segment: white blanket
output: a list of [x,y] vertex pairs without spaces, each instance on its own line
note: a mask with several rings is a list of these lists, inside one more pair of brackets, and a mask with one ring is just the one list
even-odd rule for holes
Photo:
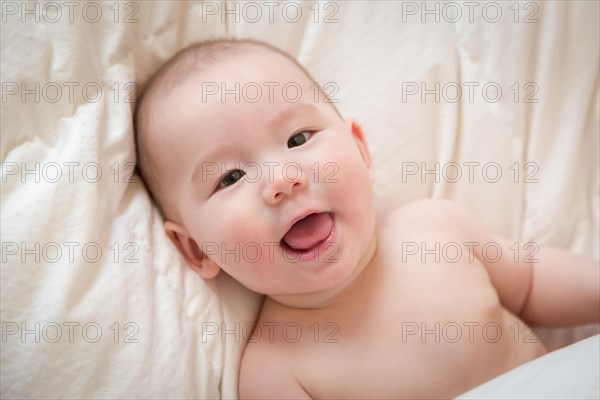
[[600,351],[600,336],[595,336],[548,354],[508,372],[458,397],[460,399],[505,399],[517,397],[521,399],[600,399],[600,364],[598,359]]
[[455,199],[471,208],[492,231],[517,241],[523,253],[527,242],[553,245],[599,259],[599,37],[599,3],[584,1],[439,3],[376,1],[283,3],[218,1],[30,2],[2,1],[0,10],[2,19],[1,208],[1,398],[235,398],[237,373],[248,322],[256,317],[261,298],[224,277],[206,283],[188,269],[163,232],[159,215],[133,172],[132,82],[141,83],[177,50],[197,40],[228,35],[266,40],[297,57],[320,84],[328,86],[342,113],[363,123],[377,170],[375,194],[382,212],[414,200],[430,197]]

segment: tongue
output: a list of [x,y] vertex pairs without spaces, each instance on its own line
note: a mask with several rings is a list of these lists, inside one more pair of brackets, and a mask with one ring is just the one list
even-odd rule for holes
[[331,215],[327,213],[321,213],[317,214],[311,214],[297,222],[293,225],[283,238],[283,241],[290,247],[295,250],[306,250],[311,248],[326,239],[329,235],[333,227],[333,221]]

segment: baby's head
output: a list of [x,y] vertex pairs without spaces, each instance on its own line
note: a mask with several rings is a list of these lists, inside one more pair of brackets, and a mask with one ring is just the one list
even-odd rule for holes
[[138,164],[140,173],[165,218],[165,231],[191,267],[206,279],[214,277],[222,269],[248,288],[288,304],[309,293],[329,293],[341,290],[360,270],[374,250],[374,215],[372,189],[373,171],[369,152],[360,126],[352,120],[344,121],[314,80],[292,57],[264,43],[243,40],[217,40],[194,45],[180,52],[161,68],[150,81],[137,105],[135,117]]

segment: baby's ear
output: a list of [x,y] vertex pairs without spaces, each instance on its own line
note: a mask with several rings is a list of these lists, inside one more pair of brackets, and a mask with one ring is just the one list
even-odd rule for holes
[[360,153],[367,167],[371,181],[375,181],[375,174],[371,156],[368,147],[366,139],[361,126],[357,121],[351,118],[347,118],[345,122],[352,134],[357,144]]
[[203,279],[213,279],[220,271],[220,267],[212,260],[205,255],[200,249],[196,242],[182,225],[172,221],[166,221],[164,224],[164,228],[167,235],[177,248],[189,266],[200,275]]

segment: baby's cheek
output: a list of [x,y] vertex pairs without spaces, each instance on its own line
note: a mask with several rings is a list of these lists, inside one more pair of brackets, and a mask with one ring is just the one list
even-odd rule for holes
[[228,211],[226,206],[222,204],[216,207],[207,207],[195,217],[196,221],[196,224],[199,228],[196,235],[205,242],[215,243],[219,243],[223,241],[231,240],[234,233],[241,230],[239,229],[235,230],[235,220],[239,221],[239,216],[236,215],[237,211],[234,210]]
[[372,203],[372,187],[371,182],[367,168],[359,163],[355,162],[344,162],[339,164],[339,168],[331,181],[323,184],[330,185],[330,192],[334,197],[334,201],[346,204],[354,211],[358,209],[371,207]]
[[365,184],[365,169],[359,165],[339,158],[330,158],[327,160],[313,163],[306,172],[308,183],[316,193],[329,199],[333,205],[340,202],[344,203],[359,200],[354,198],[355,192],[362,192],[370,189]]

